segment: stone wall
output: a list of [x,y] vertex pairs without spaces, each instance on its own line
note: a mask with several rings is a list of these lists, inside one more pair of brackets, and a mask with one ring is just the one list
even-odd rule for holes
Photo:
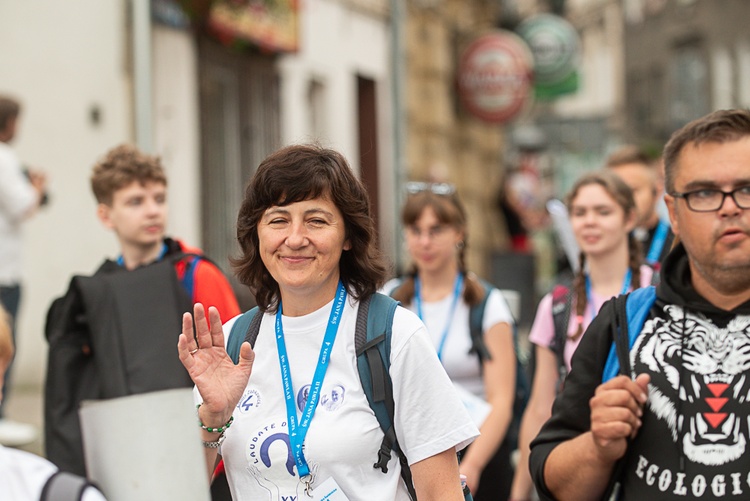
[[469,224],[468,267],[482,277],[490,277],[490,261],[492,252],[506,248],[507,236],[504,223],[495,206],[495,198],[503,174],[504,126],[485,123],[469,114],[460,105],[456,92],[456,70],[461,50],[476,37],[492,29],[497,18],[497,2],[482,0],[410,0],[408,4],[404,33],[406,54],[405,103],[407,121],[406,168],[409,179],[447,181],[455,184],[468,212]]

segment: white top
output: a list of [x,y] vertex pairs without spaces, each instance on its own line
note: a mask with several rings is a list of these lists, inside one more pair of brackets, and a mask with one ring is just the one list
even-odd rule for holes
[[[477,396],[485,397],[483,380],[479,360],[476,354],[470,352],[472,346],[469,325],[469,307],[462,296],[457,303],[447,338],[442,353],[442,363],[451,380]],[[422,302],[423,320],[427,328],[434,350],[438,348],[448,320],[453,299],[453,293],[439,301],[433,302]],[[492,289],[486,305],[482,324],[483,332],[487,332],[489,328],[499,323],[506,323],[513,325],[513,318],[508,305],[498,289]],[[386,283],[382,290],[391,291],[401,284],[401,279],[397,278]],[[407,307],[416,314],[416,304],[413,300]]]
[[[58,469],[55,465],[43,458],[25,451],[0,446],[0,500],[7,501],[39,501],[44,484]],[[105,501],[105,497],[95,488],[86,488],[82,497],[83,501]]]
[[22,252],[21,223],[24,215],[33,208],[37,200],[37,194],[23,173],[20,160],[12,148],[5,143],[0,142],[0,285],[12,285],[20,282],[22,265]]
[[[358,304],[347,300],[321,392],[319,404],[310,425],[304,446],[305,456],[312,471],[317,471],[314,487],[333,477],[349,500],[388,501],[410,499],[401,478],[398,458],[394,453],[386,474],[374,467],[383,434],[362,388],[356,363],[354,334]],[[234,501],[305,499],[289,445],[286,410],[275,336],[275,315],[268,314],[263,318],[255,348],[256,357],[248,386],[234,413],[234,421],[221,448]],[[435,355],[423,325],[415,315],[402,307],[395,312],[391,351],[391,375],[393,383],[395,410],[394,424],[399,442],[411,464],[450,449],[461,450],[479,435]],[[332,306],[333,301],[315,312],[301,317],[283,317],[283,326],[297,405],[298,417],[305,402]],[[225,324],[224,329],[227,338],[234,319]]]

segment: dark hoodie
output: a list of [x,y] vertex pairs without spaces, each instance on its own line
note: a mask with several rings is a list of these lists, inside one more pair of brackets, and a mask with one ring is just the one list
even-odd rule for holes
[[[661,273],[662,281],[657,288],[657,299],[630,353],[633,374],[647,373],[651,375],[648,400],[638,434],[630,444],[621,470],[622,500],[670,500],[674,499],[727,500],[750,499],[750,429],[750,301],[729,312],[709,304],[692,287],[688,258],[683,245],[678,245],[665,260]],[[601,381],[603,368],[613,341],[609,315],[612,310],[605,305],[587,330],[572,360],[572,368],[561,393],[555,401],[551,417],[531,445],[530,469],[541,499],[554,499],[544,484],[543,471],[546,458],[555,446],[590,430],[590,400]]]

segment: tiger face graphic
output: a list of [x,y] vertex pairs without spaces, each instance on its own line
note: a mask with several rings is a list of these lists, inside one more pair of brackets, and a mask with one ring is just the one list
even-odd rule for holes
[[664,306],[665,318],[654,318],[646,322],[630,354],[634,373],[649,371],[652,376],[649,390],[649,407],[658,418],[666,423],[675,442],[680,441],[686,457],[693,462],[710,466],[725,464],[737,459],[745,452],[750,428],[750,382],[747,377],[750,366],[750,316],[737,316],[724,328],[719,328],[702,314],[685,310],[677,305]]

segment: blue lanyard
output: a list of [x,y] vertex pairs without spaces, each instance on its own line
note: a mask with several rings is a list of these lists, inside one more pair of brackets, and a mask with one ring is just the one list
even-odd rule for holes
[[303,454],[302,447],[312,418],[317,406],[324,377],[330,360],[329,356],[335,340],[344,304],[347,295],[345,286],[339,281],[336,297],[330,314],[329,319],[307,401],[298,423],[294,392],[291,379],[291,373],[282,325],[282,305],[279,301],[275,325],[278,352],[287,411],[290,443],[300,479],[310,475],[310,470]]
[[[459,273],[456,277],[452,302],[448,317],[437,349],[437,354],[439,359],[442,360],[442,353],[450,328],[462,287],[463,281],[463,274]],[[421,288],[419,278],[415,277],[415,301],[418,315],[420,319],[424,321],[422,309]]]
[[653,265],[658,262],[663,248],[666,241],[670,226],[669,223],[663,220],[659,220],[659,222],[652,239],[648,253],[646,257],[646,262]]
[[[166,243],[164,243],[160,252],[155,262],[159,261],[164,257],[168,250],[168,247]],[[118,256],[118,257],[116,261],[119,266],[125,266],[124,259],[122,255]]]
[[[596,315],[596,311],[594,309],[594,304],[592,296],[592,288],[589,276],[587,273],[585,277],[586,283],[585,282],[588,307],[591,313],[592,320]],[[626,294],[630,288],[630,283],[632,279],[632,271],[629,267],[626,272],[620,294]]]

